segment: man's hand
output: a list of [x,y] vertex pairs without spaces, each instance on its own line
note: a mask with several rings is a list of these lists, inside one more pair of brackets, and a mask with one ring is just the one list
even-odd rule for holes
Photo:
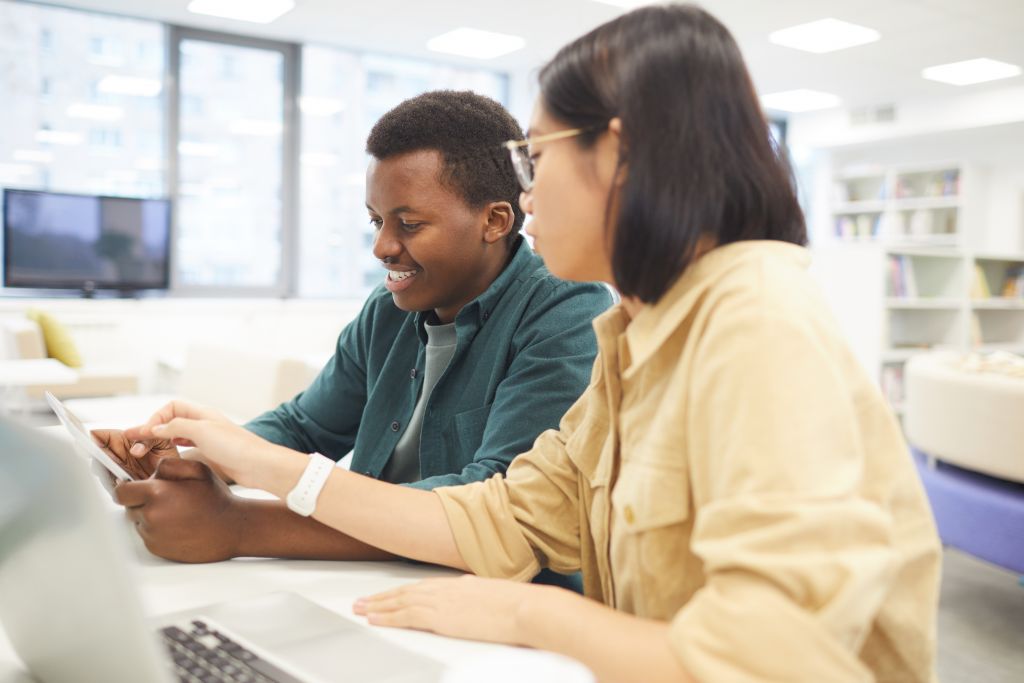
[[206,464],[196,461],[166,458],[158,461],[153,476],[145,481],[121,482],[114,488],[115,500],[127,508],[126,515],[132,521],[149,551],[163,558],[180,562],[198,563],[222,561],[236,556],[244,518],[244,501],[233,495],[223,481],[216,477]]
[[[91,434],[95,442],[130,474],[137,479],[145,479],[152,475],[161,459],[170,457],[179,458],[178,450],[169,439],[151,438],[144,441],[137,441],[129,437],[126,432],[118,430],[92,430]],[[138,444],[143,444],[145,449],[143,457],[137,457],[130,454],[130,450]]]

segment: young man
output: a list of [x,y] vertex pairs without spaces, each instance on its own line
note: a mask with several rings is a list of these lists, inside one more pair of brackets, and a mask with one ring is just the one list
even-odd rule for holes
[[[340,334],[335,355],[305,392],[245,425],[249,432],[286,447],[336,459],[353,450],[352,470],[385,481],[427,489],[482,480],[504,471],[516,454],[527,451],[540,432],[556,427],[561,416],[586,388],[597,348],[590,321],[612,303],[609,291],[599,285],[564,282],[552,276],[518,233],[525,217],[518,203],[518,181],[501,143],[523,137],[517,122],[496,102],[469,92],[438,91],[407,100],[380,119],[369,135],[366,206],[377,232],[373,252],[385,268],[384,285],[371,294],[360,314]],[[288,510],[282,502],[254,501],[234,497],[221,479],[198,461],[160,458],[174,453],[171,443],[154,441],[148,427],[172,417],[203,414],[202,409],[175,402],[141,427],[123,432],[96,432],[114,454],[153,478],[119,485],[117,493],[151,552],[172,560],[202,562],[244,556],[338,559],[388,558],[383,552]],[[133,443],[136,454],[151,448],[151,458],[127,457]]]

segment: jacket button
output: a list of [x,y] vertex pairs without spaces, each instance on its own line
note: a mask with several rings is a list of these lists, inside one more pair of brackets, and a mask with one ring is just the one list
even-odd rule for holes
[[635,517],[633,509],[630,505],[626,505],[623,510],[623,514],[624,518],[627,523],[632,525],[635,521]]
[[489,319],[489,312],[487,312],[485,311],[482,316],[485,321]]
[[393,432],[397,432],[399,430],[400,426],[399,422],[394,420],[391,424],[391,429]]
[[417,370],[418,369],[414,368],[410,370],[410,377],[411,379],[415,379],[417,375]]

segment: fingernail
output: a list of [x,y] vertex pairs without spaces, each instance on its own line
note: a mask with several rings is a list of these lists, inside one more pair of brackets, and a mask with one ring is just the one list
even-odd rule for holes
[[153,427],[152,427],[151,431],[157,434],[162,433],[166,430],[166,426],[164,425],[157,425]]
[[130,449],[130,453],[134,455],[142,455],[145,451],[145,446],[141,443],[135,443]]

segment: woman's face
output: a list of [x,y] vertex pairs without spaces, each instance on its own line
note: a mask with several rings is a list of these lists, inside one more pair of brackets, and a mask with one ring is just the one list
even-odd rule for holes
[[509,202],[492,202],[480,208],[472,208],[456,193],[440,182],[444,159],[437,150],[422,150],[371,161],[367,171],[366,204],[370,219],[376,229],[373,252],[387,270],[382,279],[400,309],[407,311],[435,311],[442,322],[451,322],[462,307],[483,292],[500,272],[508,256],[507,235],[515,220]]
[[[606,210],[611,223],[617,214],[617,185],[615,175],[618,161],[619,123],[614,119],[608,130],[601,133],[593,146],[585,150],[580,147],[576,138],[567,138],[531,145],[529,151],[534,161],[534,180],[532,192],[521,193],[520,206],[533,218],[527,223],[526,231],[534,240],[534,246],[551,272],[562,279],[581,281],[603,281],[613,285],[611,266],[611,247],[614,228],[606,229]],[[552,118],[538,99],[531,120],[529,137],[533,138],[571,128]],[[609,198],[614,189],[616,194],[609,205]]]

